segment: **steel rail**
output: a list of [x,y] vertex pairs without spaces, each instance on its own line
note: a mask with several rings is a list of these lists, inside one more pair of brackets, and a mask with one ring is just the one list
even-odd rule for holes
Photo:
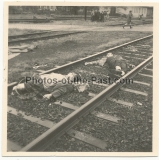
[[[29,18],[31,19],[23,19],[25,18],[21,19],[9,19],[9,22],[29,22],[40,21],[38,22],[42,21],[51,20],[49,21],[54,20],[73,20],[71,19],[75,20],[77,19],[77,20],[86,18],[83,16],[78,16],[70,17],[72,16],[62,17],[54,16],[54,17],[46,19],[47,18],[43,19],[45,18],[33,19]],[[91,18],[90,14],[89,16],[88,14],[87,19],[89,19],[90,21]],[[109,16],[112,18],[116,18],[119,16]]]
[[108,52],[112,51],[116,49],[118,49],[127,45],[129,45],[136,42],[149,38],[150,38],[154,35],[150,35],[148,36],[134,40],[127,43],[122,44],[109,49],[105,50],[101,52],[99,52],[95,54],[88,56],[84,58],[82,58],[78,60],[74,61],[70,63],[65,64],[56,68],[51,69],[46,71],[40,74],[47,74],[52,72],[59,71],[67,67],[74,66],[72,65],[78,64],[87,60],[92,59],[90,58],[94,58],[96,57],[104,54]]
[[[55,17],[55,18],[41,19],[9,19],[9,23],[14,22],[49,22],[55,20],[53,21],[64,20],[77,20],[84,19],[84,17]],[[91,18],[92,17],[88,17],[86,18],[90,20]]]
[[20,38],[18,37],[26,37],[27,36],[38,35],[47,33],[54,32],[49,30],[47,31],[39,32],[35,33],[37,32],[33,33],[26,34],[16,35],[11,35],[9,36],[10,40],[12,38],[18,38],[16,37]]
[[[17,23],[24,22],[28,22],[32,23],[30,22],[35,23],[48,23],[52,21],[67,20],[81,20],[85,18],[83,17],[84,18],[79,17],[81,18],[58,18],[52,19],[54,18],[50,19],[34,19],[36,20],[32,19],[23,19],[17,20],[19,19],[15,20],[9,20],[9,23]],[[92,18],[86,18],[90,20]]]
[[76,34],[80,33],[84,33],[87,31],[81,31],[77,32],[72,32],[68,33],[56,34],[47,36],[37,37],[22,39],[17,39],[9,41],[8,42],[9,44],[14,43],[27,41],[36,40],[40,40],[38,39],[42,40],[40,39],[46,39],[53,38],[62,37],[68,35]]
[[[96,56],[102,55],[106,53],[114,50],[125,46],[128,45],[129,45],[136,42],[147,39],[148,38],[154,37],[152,36],[154,35],[150,35],[148,36],[134,40],[127,43],[122,44],[117,46],[103,51],[92,55],[90,56],[88,56],[84,58],[74,61],[70,63],[65,64],[56,68],[51,69],[44,72],[40,73],[40,75],[47,74],[52,72],[56,72],[61,70],[67,67],[74,66],[72,65],[78,64],[85,61],[90,59],[93,58],[98,57]],[[10,84],[8,84],[9,92],[11,88],[18,84],[18,82],[14,82]]]
[[[46,23],[47,21],[47,23],[52,21],[67,20],[81,20],[85,18],[83,17],[54,17],[56,18],[41,19],[9,19],[9,23],[20,22],[27,22],[40,23],[44,23],[42,22]],[[148,20],[146,21],[139,21],[139,24],[138,22],[136,23],[133,22],[132,25],[137,25],[148,24],[152,24],[152,22]],[[109,24],[106,26],[119,26],[124,24],[125,23],[121,23],[117,24],[113,24],[109,25]],[[91,20],[91,17],[87,17],[88,20]]]
[[124,85],[124,83],[120,83],[121,80],[133,78],[138,72],[148,65],[153,60],[153,56],[151,56],[128,73],[124,76],[120,78],[117,82],[118,83],[114,83],[107,88],[101,92],[96,96],[80,107],[80,108],[73,112],[68,116],[61,121],[55,126],[50,129],[34,140],[26,146],[20,150],[20,152],[29,151],[42,151],[44,150],[59,137],[63,135],[65,133],[71,128],[84,117],[97,107],[102,103],[114,93]]
[[50,22],[50,19],[9,19],[9,23],[14,22],[36,22],[34,23],[42,22],[40,23],[45,22]]
[[[44,18],[42,18],[32,19],[34,18],[30,19],[32,18],[28,19],[9,19],[9,21],[25,21],[29,20],[32,21],[37,20],[41,21],[48,20],[63,19],[77,19],[75,18],[80,19],[85,17],[55,17],[53,18],[46,18],[48,19]],[[92,17],[87,17],[90,18]]]

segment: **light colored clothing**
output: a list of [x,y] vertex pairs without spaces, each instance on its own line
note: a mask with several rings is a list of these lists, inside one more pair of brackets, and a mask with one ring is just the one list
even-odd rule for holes
[[50,73],[52,74],[45,74],[40,76],[40,77],[43,81],[43,85],[45,90],[49,91],[51,87],[52,88],[55,87],[58,83],[59,86],[63,86],[64,84],[68,84],[67,77],[68,76],[60,74],[54,73]]
[[51,93],[52,95],[55,94],[55,97],[58,97],[58,95],[61,95],[65,93],[73,90],[74,88],[75,87],[71,84],[72,83],[68,84],[67,75],[64,75],[55,73],[51,73],[51,74],[38,75],[34,75],[31,80],[26,83],[24,83],[25,87],[27,91],[32,92],[32,91],[38,94],[40,92],[47,91]]
[[[64,75],[56,73],[50,73],[52,74],[36,75],[34,77],[35,80],[32,80],[24,84],[27,91],[31,92],[33,91],[38,94],[40,92],[46,91],[50,93],[55,98],[56,98],[63,95],[73,91],[76,90],[79,92],[81,92],[85,91],[88,87],[88,85],[86,84],[75,84],[73,80],[72,80],[73,82],[72,83],[70,78],[69,80],[69,75]],[[39,80],[42,82],[36,83],[34,82]]]
[[90,62],[86,62],[86,66],[88,64],[96,64],[102,66],[106,63],[107,59],[107,57],[103,57],[102,59],[95,61]]

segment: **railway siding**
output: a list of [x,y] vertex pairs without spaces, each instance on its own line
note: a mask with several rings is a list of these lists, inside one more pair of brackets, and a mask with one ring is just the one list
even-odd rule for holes
[[[151,111],[152,107],[148,101],[152,102],[152,74],[151,63],[154,57],[147,53],[150,51],[145,51],[143,56],[139,55],[141,54],[135,55],[139,57],[131,57],[134,53],[130,52],[125,58],[132,59],[133,64],[135,63],[137,66],[120,79],[134,78],[134,82],[131,89],[131,87],[121,83],[105,84],[92,83],[92,90],[88,90],[88,93],[80,94],[76,93],[72,93],[61,98],[55,104],[47,103],[41,103],[37,101],[25,101],[25,107],[22,106],[22,102],[15,103],[16,101],[9,96],[8,106],[9,114],[16,115],[20,113],[13,108],[20,110],[25,109],[23,110],[29,114],[21,113],[24,118],[48,128],[46,132],[42,133],[39,137],[20,150],[23,151],[34,151],[47,150],[51,151],[55,150],[55,147],[51,147],[53,142],[58,142],[60,136],[65,137],[67,140],[65,133],[73,139],[64,142],[68,147],[68,143],[72,143],[79,140],[87,144],[87,145],[90,150],[103,151],[128,151],[132,150],[135,151],[139,150],[144,151],[146,146],[151,142],[151,117],[152,112],[148,113],[148,126],[145,124],[143,119],[149,110]],[[153,36],[147,36],[147,37],[136,40],[132,42],[121,45],[87,57],[47,71],[40,71],[40,74],[55,72],[64,72],[66,73],[73,70],[73,65],[78,65],[75,70],[82,73],[82,76],[86,76],[87,78],[92,75],[95,75],[101,71],[100,75],[105,76],[106,72],[104,72],[105,68],[100,67],[96,67],[93,74],[93,67],[88,68],[87,66],[80,66],[82,62],[94,59],[108,52],[124,47],[121,52],[123,56],[127,50],[125,46],[138,42],[141,43],[141,45],[138,50],[142,47],[142,43],[143,40],[151,38]],[[142,123],[138,126],[140,127],[144,125],[144,129],[148,130],[147,140],[143,137],[139,140],[136,136],[135,132],[129,135],[125,134],[133,132],[129,128],[128,126],[132,121],[133,131],[141,132],[141,129],[137,130],[133,125],[137,125],[134,117],[139,115],[142,117],[137,119]],[[142,141],[145,144],[137,147],[138,148],[132,148]],[[9,90],[18,83],[15,83],[8,85]],[[118,138],[122,130],[124,130],[124,134]],[[134,140],[134,144],[126,144],[133,140]],[[118,130],[118,135],[113,131]],[[61,146],[57,144],[59,151]],[[119,149],[119,143],[123,147]],[[144,107],[144,112],[140,109]],[[33,118],[32,113],[36,113]],[[56,119],[56,115],[61,118]],[[146,149],[151,150],[151,146]],[[114,143],[117,139],[118,144]],[[39,112],[39,116],[35,115]],[[101,133],[103,128],[103,134]],[[115,139],[112,139],[113,135]]]

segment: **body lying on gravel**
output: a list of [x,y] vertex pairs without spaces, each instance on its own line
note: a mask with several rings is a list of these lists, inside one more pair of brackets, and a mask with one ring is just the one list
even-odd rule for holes
[[103,66],[106,64],[108,65],[109,69],[109,75],[107,76],[111,76],[110,77],[114,75],[118,75],[116,76],[120,77],[124,75],[126,74],[124,73],[127,73],[130,69],[135,67],[134,65],[130,64],[128,60],[124,59],[119,55],[114,55],[111,53],[109,53],[101,59],[96,61],[89,62],[85,62],[85,65],[95,65],[93,64]]
[[57,98],[70,92],[76,91],[80,92],[84,92],[89,86],[88,84],[84,83],[81,82],[81,75],[73,72],[66,75],[58,74],[59,73],[43,74],[44,75],[35,74],[34,76],[30,77],[25,77],[25,82],[19,84],[13,87],[13,89],[11,95],[13,95],[17,96],[22,99],[26,99],[33,98],[32,96],[39,96],[37,97],[42,98],[45,100],[51,100],[51,102],[55,102]]

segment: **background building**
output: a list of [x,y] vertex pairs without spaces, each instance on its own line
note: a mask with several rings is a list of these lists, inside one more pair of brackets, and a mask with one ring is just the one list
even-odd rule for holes
[[131,9],[132,12],[134,17],[139,17],[139,15],[143,14],[143,17],[153,17],[153,7],[144,7],[140,6],[142,7],[116,7],[116,13],[118,14],[122,14],[120,15],[124,14],[128,14]]
[[[9,9],[9,14],[18,14],[31,13],[44,14],[48,13],[48,14],[52,13],[62,15],[84,15],[84,10],[85,6],[10,6]],[[133,14],[134,17],[139,17],[139,15],[143,14],[143,17],[148,17],[152,18],[153,16],[153,7],[144,7],[140,6],[136,7],[125,7],[105,6],[87,6],[87,15],[90,15],[92,10],[99,10],[100,12],[103,11],[109,11],[111,17],[112,16],[119,16],[123,15],[126,16],[129,12],[131,10]]]

